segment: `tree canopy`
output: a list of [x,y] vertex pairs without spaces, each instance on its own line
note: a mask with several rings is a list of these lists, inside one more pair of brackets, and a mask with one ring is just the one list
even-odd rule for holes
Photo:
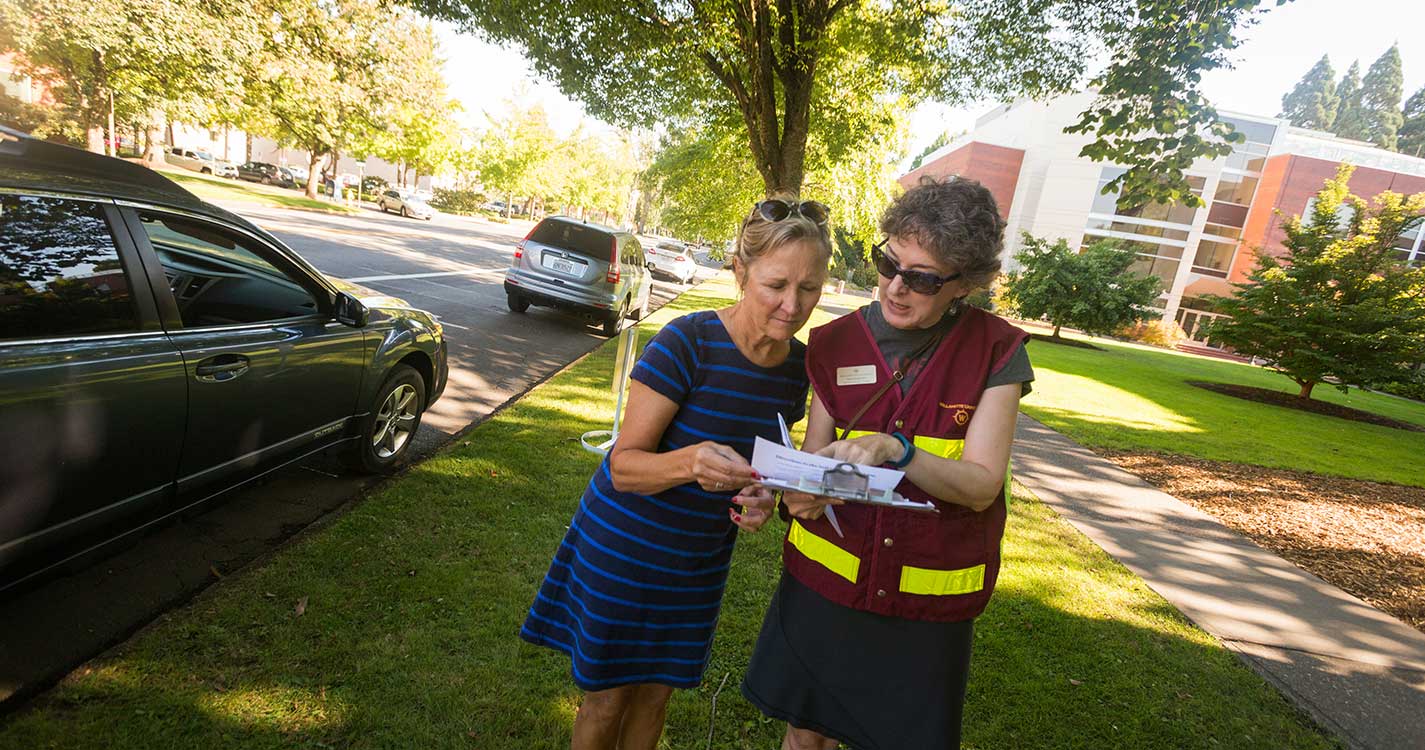
[[1111,240],[1098,241],[1076,253],[1062,238],[1052,243],[1025,233],[1022,242],[1023,249],[1015,256],[1021,267],[1005,277],[1003,299],[1021,316],[1028,319],[1047,319],[1054,328],[1053,335],[1057,339],[1063,326],[1075,328],[1091,335],[1106,335],[1158,315],[1148,309],[1160,293],[1162,281],[1157,277],[1138,275],[1129,269],[1136,259],[1135,253],[1121,248]]
[[[1166,0],[1106,0],[1017,3],[977,0],[954,3],[874,3],[851,0],[799,0],[630,4],[600,0],[406,0],[435,17],[452,20],[497,42],[519,45],[543,74],[597,117],[626,127],[654,122],[737,125],[764,193],[801,191],[807,171],[807,144],[816,136],[833,164],[860,146],[866,120],[886,117],[887,101],[900,96],[908,105],[929,98],[955,104],[985,98],[1041,97],[1094,85],[1100,96],[1076,128],[1094,138],[1083,154],[1131,166],[1120,182],[1131,199],[1193,200],[1181,171],[1197,157],[1225,154],[1227,131],[1198,89],[1202,72],[1227,65],[1227,55],[1238,43],[1234,30],[1254,20],[1261,0],[1206,0],[1188,7]],[[1110,62],[1101,71],[1087,69],[1105,51]]]
[[1335,118],[1339,100],[1336,91],[1335,75],[1328,56],[1324,55],[1287,94],[1283,95],[1280,116],[1296,126],[1330,131]]
[[1353,61],[1345,73],[1337,89],[1338,97],[1337,113],[1331,131],[1343,137],[1361,140],[1366,139],[1366,122],[1362,107],[1362,83],[1360,78],[1359,61]]
[[1402,122],[1401,105],[1403,94],[1403,74],[1401,60],[1397,45],[1393,45],[1372,64],[1362,82],[1360,97],[1364,139],[1388,150],[1397,150],[1397,134]]
[[1300,398],[1309,398],[1315,385],[1330,379],[1343,393],[1349,385],[1371,385],[1412,380],[1411,367],[1425,360],[1425,270],[1407,268],[1398,260],[1397,238],[1420,223],[1425,206],[1425,193],[1405,197],[1387,190],[1369,202],[1350,194],[1347,182],[1355,168],[1344,164],[1316,196],[1306,222],[1289,216],[1285,223],[1287,256],[1280,260],[1263,252],[1247,282],[1238,285],[1234,297],[1214,299],[1218,310],[1232,317],[1215,321],[1205,330],[1210,340],[1232,347],[1238,353],[1264,359],[1269,367],[1298,383]]
[[1399,131],[1397,147],[1402,152],[1418,156],[1425,155],[1425,87],[1424,86],[1409,98],[1405,103],[1402,114],[1402,124]]

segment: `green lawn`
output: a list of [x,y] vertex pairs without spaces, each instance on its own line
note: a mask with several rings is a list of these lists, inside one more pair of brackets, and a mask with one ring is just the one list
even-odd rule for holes
[[256,203],[274,207],[335,213],[350,214],[358,213],[359,209],[322,200],[311,200],[301,191],[200,174],[193,172],[170,170],[161,173],[204,200],[217,200]]
[[[1091,448],[1142,449],[1417,486],[1425,485],[1425,434],[1365,424],[1242,400],[1186,385],[1189,380],[1236,383],[1296,393],[1296,385],[1283,376],[1243,364],[1094,339],[1103,352],[1036,341],[1028,346],[1037,376],[1034,392],[1022,404],[1028,414]],[[1425,426],[1425,404],[1353,389],[1346,396],[1330,386],[1319,385],[1312,397]]]
[[[597,460],[577,444],[581,432],[608,426],[613,403],[608,386],[613,347],[606,346],[473,431],[449,449],[381,488],[328,527],[313,531],[263,564],[229,577],[67,681],[0,731],[0,748],[302,747],[385,748],[564,748],[578,699],[564,657],[520,642],[516,632]],[[1014,500],[1000,590],[977,626],[975,659],[966,716],[966,743],[971,748],[1333,748],[1272,689],[1121,566],[1022,491]],[[711,699],[724,677],[711,747],[761,749],[777,747],[782,727],[764,718],[740,697],[738,686],[778,571],[780,523],[741,539],[711,662],[704,687],[675,695],[664,748],[707,747]],[[696,288],[642,326],[645,337],[676,313],[725,304],[731,289],[717,280]]]

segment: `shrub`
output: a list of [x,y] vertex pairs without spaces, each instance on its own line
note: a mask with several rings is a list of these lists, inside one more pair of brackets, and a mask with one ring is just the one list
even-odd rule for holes
[[874,268],[868,266],[864,266],[850,271],[848,279],[849,283],[865,289],[870,289],[876,287],[878,282],[878,275]]
[[1167,348],[1173,348],[1188,337],[1184,330],[1174,321],[1161,320],[1139,321],[1140,322],[1123,328],[1116,332],[1117,337],[1149,345]]
[[484,194],[471,190],[435,188],[432,198],[429,202],[431,206],[445,212],[457,214],[472,215],[483,213],[480,208],[485,202],[486,198]]

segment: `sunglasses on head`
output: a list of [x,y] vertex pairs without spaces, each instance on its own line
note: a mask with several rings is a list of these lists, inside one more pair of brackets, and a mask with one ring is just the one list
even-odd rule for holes
[[754,208],[762,218],[769,222],[780,222],[795,214],[805,217],[818,225],[825,225],[829,218],[829,209],[826,205],[816,201],[789,202],[779,199],[768,199],[757,203]]
[[924,295],[936,295],[946,283],[957,280],[963,275],[959,272],[943,277],[926,272],[901,268],[884,253],[884,248],[888,245],[889,239],[885,239],[873,246],[872,259],[877,271],[881,276],[892,279],[899,275],[907,287],[913,292]]

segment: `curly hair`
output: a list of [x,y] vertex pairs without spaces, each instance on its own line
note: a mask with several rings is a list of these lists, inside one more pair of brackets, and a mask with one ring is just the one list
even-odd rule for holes
[[[769,222],[754,207],[742,221],[737,237],[735,256],[745,267],[760,257],[788,242],[809,241],[817,248],[822,263],[828,263],[832,252],[829,225],[819,225],[800,215],[792,215],[781,221]],[[793,203],[797,202],[797,198],[788,194],[779,194],[770,197]]]
[[885,210],[879,224],[880,231],[888,237],[912,238],[947,267],[963,274],[964,281],[972,290],[989,285],[1000,271],[1006,222],[1000,216],[996,202],[990,191],[977,181],[951,176],[943,181],[923,175],[918,184],[893,201]]

